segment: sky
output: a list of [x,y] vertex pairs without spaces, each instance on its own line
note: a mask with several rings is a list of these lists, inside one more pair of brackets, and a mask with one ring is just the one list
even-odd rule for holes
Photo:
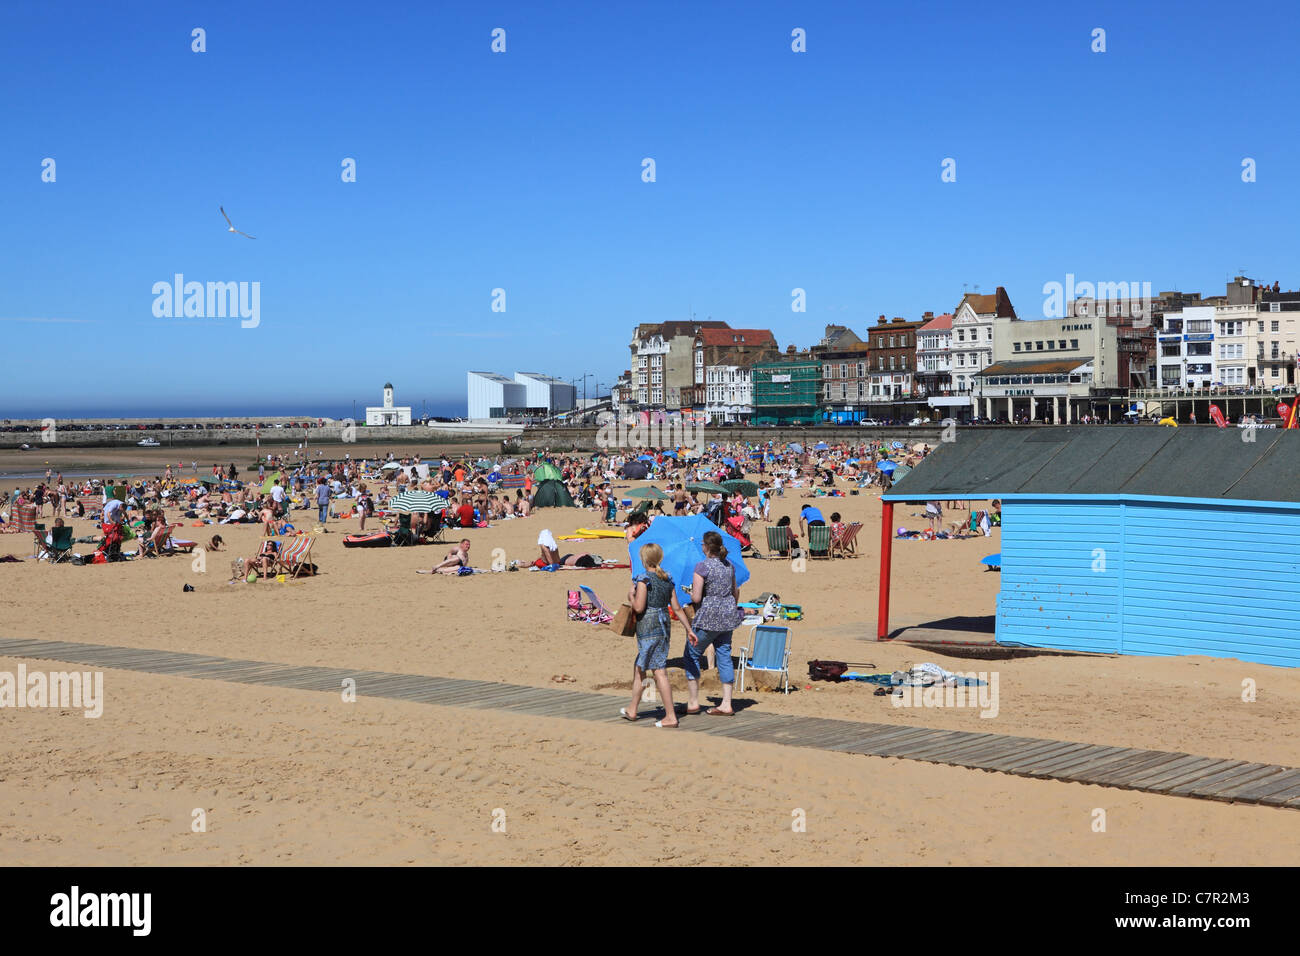
[[[137,2],[4,0],[0,19],[0,417],[249,413],[335,415],[378,402],[385,381],[418,413],[464,415],[467,370],[541,371],[603,393],[627,365],[635,325],[693,317],[773,330],[781,347],[815,345],[829,322],[863,331],[876,317],[953,311],[965,292],[1005,286],[1022,317],[1041,315],[1046,282],[1127,281],[1217,295],[1234,273],[1296,288],[1297,127],[1289,113],[1300,93],[1292,46],[1300,15],[1293,3],[961,3],[669,2],[539,3]],[[167,315],[155,287],[183,281],[258,283],[256,325],[230,317]],[[228,232],[219,206],[255,240]],[[804,289],[806,312],[792,311],[793,289]],[[344,160],[355,160],[355,182],[343,182]],[[505,52],[492,51],[495,29],[504,30]]]

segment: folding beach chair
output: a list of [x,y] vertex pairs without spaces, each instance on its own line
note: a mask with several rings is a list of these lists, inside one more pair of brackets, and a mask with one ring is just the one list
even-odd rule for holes
[[586,598],[601,618],[597,623],[607,623],[612,620],[615,613],[602,602],[591,587],[583,585],[579,585],[579,590]]
[[831,546],[831,554],[838,550],[842,557],[856,556],[855,544],[857,535],[863,525],[859,521],[846,526],[841,535],[832,537]]
[[299,572],[308,570],[311,566],[310,557],[314,538],[310,535],[304,534],[295,537],[292,542],[283,548],[274,566],[276,570],[283,571],[288,577],[295,577]]
[[750,632],[749,646],[740,648],[739,659],[739,690],[744,693],[746,674],[752,670],[780,674],[783,693],[789,693],[789,672],[790,650],[789,627],[767,624],[756,624]]
[[42,535],[40,539],[41,551],[47,557],[50,564],[56,564],[70,559],[73,542],[73,529],[71,526],[55,527],[50,531],[52,542],[46,546]]
[[829,526],[821,525],[815,525],[808,528],[808,547],[809,557],[830,559],[831,537],[831,530]]
[[567,610],[569,620],[582,621],[593,624],[608,624],[613,618],[613,614],[603,604],[590,587],[580,585],[578,590],[568,590]]
[[788,556],[791,549],[791,536],[788,526],[767,526],[766,530],[767,545],[770,552],[784,556]]
[[46,550],[45,538],[46,532],[46,527],[44,523],[35,523],[33,530],[34,538],[34,544],[33,557],[40,557]]

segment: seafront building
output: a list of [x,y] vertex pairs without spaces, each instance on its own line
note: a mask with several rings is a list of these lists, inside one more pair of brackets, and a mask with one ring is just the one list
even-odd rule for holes
[[384,384],[382,406],[366,407],[366,425],[410,425],[412,421],[412,408],[405,406],[394,406],[394,388],[391,382]]
[[631,367],[610,394],[617,412],[695,408],[716,423],[847,423],[868,418],[908,421],[913,418],[1072,422],[1091,416],[1108,420],[1196,408],[1203,415],[1218,395],[1223,412],[1259,414],[1264,398],[1295,391],[1300,350],[1300,293],[1237,275],[1219,296],[1177,291],[1107,298],[1113,284],[1124,293],[1137,285],[1096,283],[1097,295],[1079,296],[1064,304],[1064,316],[1021,318],[1003,286],[991,294],[966,293],[951,314],[926,313],[918,320],[880,318],[860,335],[846,325],[828,325],[821,340],[804,351],[792,344],[781,354],[769,330],[733,329],[721,322],[669,322],[638,325],[631,346]]
[[701,329],[694,338],[694,385],[690,405],[696,411],[704,411],[706,422],[732,424],[747,423],[753,414],[753,391],[752,370],[755,363],[772,360],[780,354],[772,331],[765,329],[728,329]]
[[659,323],[644,323],[636,326],[630,346],[633,402],[642,407],[674,410],[691,406],[695,393],[695,337],[704,329],[728,329],[727,322],[709,321],[674,321]]

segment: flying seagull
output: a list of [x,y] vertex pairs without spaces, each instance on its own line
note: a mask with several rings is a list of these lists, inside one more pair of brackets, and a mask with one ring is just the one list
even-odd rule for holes
[[228,225],[228,232],[237,233],[251,239],[255,239],[256,238],[235,228],[228,215],[224,211],[224,207],[219,207],[220,210]]

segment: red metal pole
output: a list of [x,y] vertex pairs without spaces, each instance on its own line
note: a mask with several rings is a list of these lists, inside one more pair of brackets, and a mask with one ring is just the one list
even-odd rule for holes
[[882,502],[882,520],[880,558],[881,562],[879,580],[878,640],[885,640],[889,633],[889,600],[893,529],[893,502]]

